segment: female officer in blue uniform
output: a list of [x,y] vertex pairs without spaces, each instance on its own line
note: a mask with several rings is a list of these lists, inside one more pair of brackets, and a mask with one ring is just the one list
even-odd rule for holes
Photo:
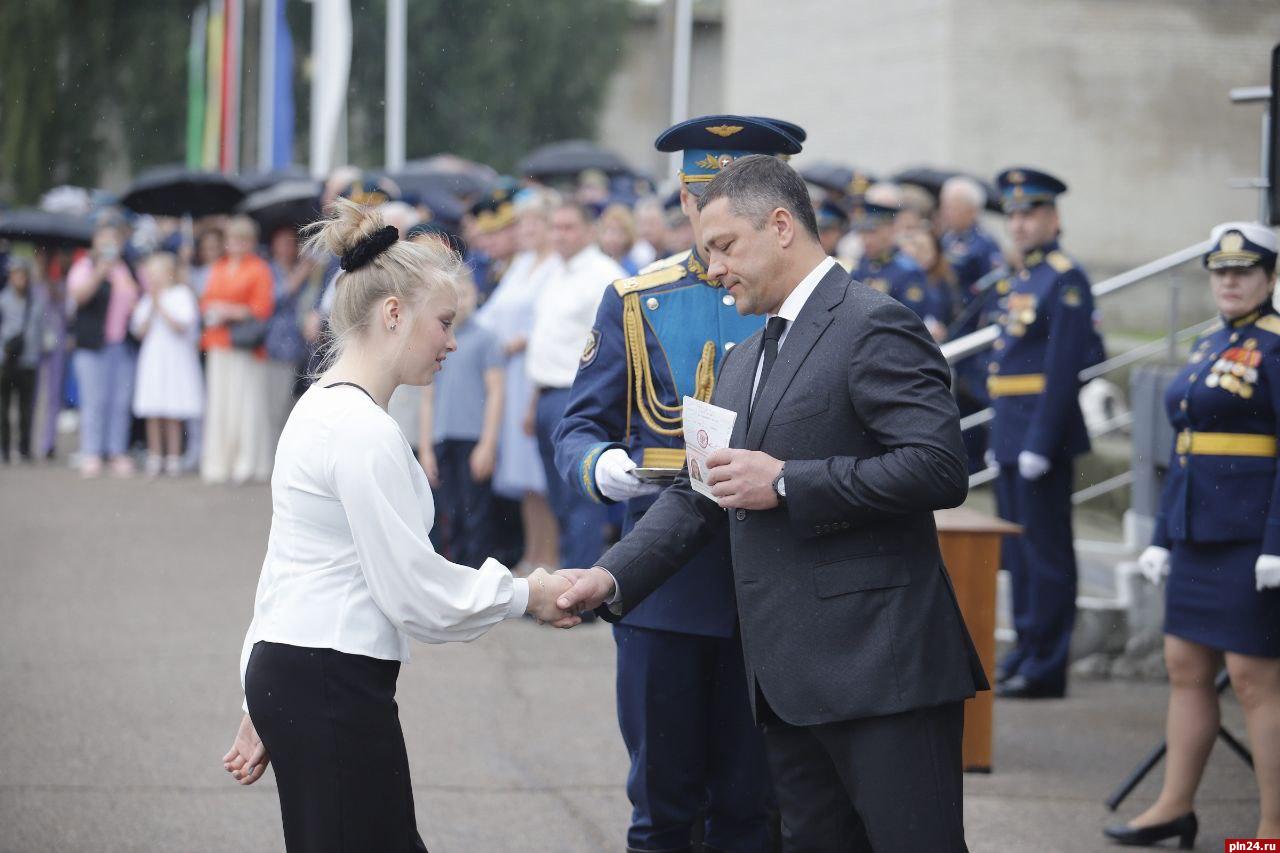
[[1167,723],[1168,750],[1163,788],[1155,804],[1127,824],[1105,829],[1107,835],[1123,844],[1144,845],[1175,836],[1189,848],[1198,829],[1192,801],[1219,726],[1219,707],[1214,681],[1224,654],[1232,685],[1245,714],[1261,801],[1257,838],[1280,838],[1280,479],[1277,475],[1277,436],[1280,431],[1280,319],[1273,305],[1277,242],[1271,230],[1253,223],[1227,223],[1214,229],[1205,262],[1221,320],[1197,341],[1189,360],[1166,390],[1165,403],[1176,437],[1151,546],[1138,559],[1143,572],[1154,581],[1168,575],[1164,650],[1171,686]]

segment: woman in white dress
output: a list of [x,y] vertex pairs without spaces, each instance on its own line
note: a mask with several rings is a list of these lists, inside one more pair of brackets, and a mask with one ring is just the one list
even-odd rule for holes
[[134,336],[142,340],[136,376],[133,408],[134,416],[146,419],[148,454],[145,472],[153,478],[163,472],[174,477],[181,472],[183,421],[201,417],[204,406],[204,385],[198,354],[200,330],[198,301],[190,288],[178,280],[176,256],[165,251],[149,257],[142,266],[141,275],[146,292],[132,314],[131,329]]
[[536,566],[556,566],[559,552],[556,520],[546,499],[546,476],[532,431],[525,422],[532,390],[525,368],[525,349],[533,318],[535,300],[562,263],[551,246],[549,221],[552,203],[545,192],[525,191],[516,201],[516,236],[518,252],[499,284],[474,318],[498,337],[506,352],[504,407],[497,462],[493,479],[494,492],[507,499],[520,501],[525,548],[516,573],[521,574]]
[[342,258],[330,323],[334,361],[293,408],[278,444],[272,482],[272,525],[240,665],[247,709],[223,767],[243,785],[260,779],[269,760],[274,767],[287,851],[375,851],[397,853],[424,849],[416,827],[409,767],[394,694],[399,667],[408,658],[410,638],[431,643],[475,640],[499,622],[529,614],[566,628],[579,620],[554,605],[570,582],[539,570],[521,580],[492,558],[477,570],[449,562],[434,551],[429,538],[435,508],[426,476],[386,406],[398,384],[428,385],[457,344],[451,327],[457,312],[455,281],[461,261],[447,249],[406,243],[370,209],[339,198],[312,242]]

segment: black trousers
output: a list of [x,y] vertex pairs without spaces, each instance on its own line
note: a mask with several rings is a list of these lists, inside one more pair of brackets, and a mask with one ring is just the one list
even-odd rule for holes
[[0,369],[0,457],[8,459],[11,449],[11,424],[10,415],[13,398],[16,394],[18,405],[18,452],[24,457],[30,457],[32,452],[32,428],[35,398],[36,370],[5,363]]
[[417,831],[407,756],[394,695],[400,663],[322,649],[258,642],[254,647],[246,671],[246,695],[251,719],[270,756],[278,787],[286,847],[288,853],[364,853],[369,850],[390,853],[425,853],[426,849]]
[[919,853],[964,853],[967,849],[963,834],[962,759],[963,704],[957,702],[898,714],[803,727],[777,722],[771,711],[760,716],[765,723],[766,748],[781,816],[783,853]]

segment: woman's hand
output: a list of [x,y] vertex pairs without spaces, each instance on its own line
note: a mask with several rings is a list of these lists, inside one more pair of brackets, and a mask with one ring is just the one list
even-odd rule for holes
[[258,736],[249,715],[245,714],[241,722],[231,748],[223,758],[224,768],[242,785],[251,785],[263,776],[270,759],[268,753]]
[[539,624],[551,623],[557,627],[570,627],[581,621],[579,617],[572,613],[561,609],[556,605],[556,600],[568,590],[572,584],[568,578],[550,574],[540,567],[528,575],[529,597],[526,613],[537,618]]
[[525,351],[527,344],[527,338],[524,336],[516,336],[508,341],[505,347],[505,351],[508,356],[512,356]]
[[471,453],[469,459],[470,472],[474,482],[486,482],[492,477],[496,463],[496,447],[491,443],[482,441],[476,444]]

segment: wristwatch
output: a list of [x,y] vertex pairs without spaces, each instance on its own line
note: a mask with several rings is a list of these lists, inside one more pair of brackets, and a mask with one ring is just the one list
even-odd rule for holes
[[785,467],[785,462],[783,467],[772,483],[772,487],[781,502],[785,502],[786,498],[786,491],[784,475]]

